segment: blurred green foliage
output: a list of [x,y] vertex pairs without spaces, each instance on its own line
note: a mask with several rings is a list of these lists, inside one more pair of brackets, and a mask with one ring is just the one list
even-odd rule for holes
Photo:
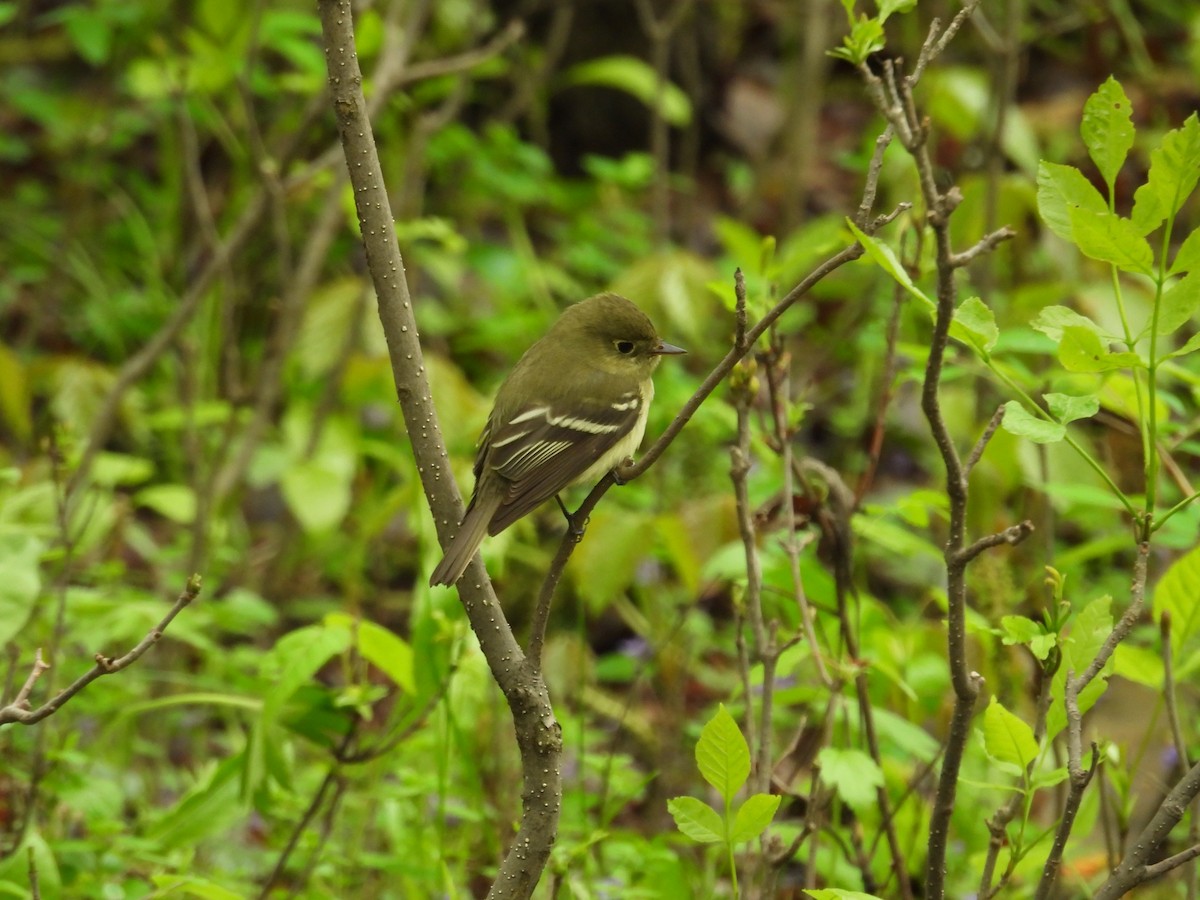
[[[21,688],[39,648],[53,667],[33,688],[35,707],[87,669],[96,653],[119,656],[153,629],[194,570],[206,589],[135,667],[95,683],[40,726],[0,725],[0,895],[28,897],[31,858],[43,898],[477,896],[509,843],[521,798],[511,722],[452,592],[424,587],[439,550],[405,437],[327,99],[319,23],[310,2],[0,2],[0,637],[7,645],[5,700]],[[840,63],[800,89],[788,81],[801,52],[795,21],[732,1],[700,5],[685,25],[706,71],[702,86],[674,64],[663,97],[674,150],[664,163],[649,148],[656,78],[643,43],[565,57],[535,10],[521,40],[472,57],[506,23],[511,5],[370,3],[355,12],[369,98],[389,61],[402,60],[415,80],[387,87],[375,122],[444,435],[463,491],[492,390],[565,303],[605,288],[633,297],[689,356],[660,369],[648,435],[658,435],[731,343],[734,267],[745,272],[754,317],[844,244],[879,128],[852,67]],[[949,880],[955,897],[973,890],[990,835],[984,824],[1030,759],[1033,681],[1048,657],[1093,646],[1127,602],[1133,546],[1128,506],[1146,503],[1140,424],[1153,408],[1165,465],[1157,509],[1185,499],[1199,446],[1195,353],[1195,293],[1195,197],[1118,280],[1126,316],[1140,335],[1164,296],[1173,298],[1152,398],[1119,357],[1098,369],[1086,361],[1125,336],[1101,244],[1128,248],[1124,233],[1069,241],[1045,202],[1052,177],[1108,185],[1098,213],[1139,216],[1134,192],[1197,100],[1200,57],[1180,37],[1200,32],[1200,12],[1166,4],[1008,4],[1026,74],[997,100],[1001,55],[987,33],[964,31],[921,84],[939,165],[964,193],[952,227],[960,247],[1007,222],[1019,235],[963,273],[958,351],[946,371],[941,401],[960,447],[971,446],[999,404],[1032,396],[995,436],[972,478],[971,529],[988,534],[1027,516],[1039,529],[1023,546],[982,557],[971,573],[971,659],[994,695],[965,761]],[[937,763],[951,697],[942,624],[946,495],[918,400],[928,341],[932,256],[916,209],[880,236],[888,271],[863,261],[818,284],[781,322],[797,451],[826,461],[852,486],[874,465],[854,521],[859,659],[847,659],[832,613],[838,603],[827,549],[808,520],[799,571],[839,688],[821,686],[804,642],[780,658],[773,740],[787,794],[769,831],[785,846],[799,834],[814,779],[830,807],[817,851],[785,861],[780,884],[797,884],[811,861],[819,884],[865,890],[863,871],[887,877],[886,845],[851,846],[882,826],[862,787],[880,780],[894,798],[909,874],[921,877],[929,810],[924,774]],[[720,391],[649,474],[605,497],[571,563],[555,609],[544,662],[567,746],[563,819],[542,893],[564,897],[714,897],[728,892],[728,866],[673,830],[666,800],[684,793],[716,801],[696,779],[692,751],[719,702],[743,720],[735,631],[746,574],[728,477],[735,410]],[[1133,693],[1095,712],[1123,825],[1137,818],[1162,778],[1161,637],[1148,620],[1120,650],[1112,669]],[[765,397],[756,409],[749,490],[762,532],[766,614],[790,637],[800,626],[780,524],[782,474]],[[484,544],[484,557],[519,631],[563,528],[551,505]],[[1154,569],[1162,578],[1181,679],[1195,670],[1196,504],[1180,508],[1155,535]],[[1075,138],[1086,97],[1117,71],[1138,115],[1130,159],[1063,175],[1095,142]],[[786,122],[809,92],[822,103],[818,135],[777,130],[765,157],[726,119],[730,83],[763,87]],[[866,58],[880,42],[914,57],[934,9],[862,11],[843,57]],[[1081,812],[1063,896],[1084,896],[1104,871],[1102,809],[1093,791]],[[851,679],[866,665],[883,763],[866,765]],[[911,168],[896,147],[884,157],[878,212],[917,196]],[[166,350],[126,384],[121,374],[187,305],[204,272],[208,283]],[[569,112],[596,117],[626,145],[620,154],[573,146]],[[1029,896],[1041,856],[1014,858],[1010,897]],[[1016,848],[1032,850],[1054,814],[1031,806]],[[114,388],[122,389],[84,479],[74,480]],[[1028,789],[1052,788],[1061,773],[1042,747]],[[671,183],[670,234],[657,233],[653,188]],[[906,279],[892,369],[886,362],[897,277]],[[790,150],[804,141],[816,147],[809,171],[790,169]],[[885,388],[882,452],[870,448]],[[1039,440],[1068,433],[1097,465],[1064,444]],[[638,114],[609,121],[614,96]]]

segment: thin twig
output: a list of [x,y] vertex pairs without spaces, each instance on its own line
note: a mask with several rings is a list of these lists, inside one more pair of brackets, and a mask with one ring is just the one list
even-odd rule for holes
[[[102,676],[115,674],[139,659],[147,650],[161,639],[165,631],[177,615],[196,598],[200,590],[201,579],[199,575],[193,575],[171,609],[147,635],[125,655],[115,659],[96,654],[93,668],[79,677],[70,685],[41,706],[31,710],[25,700],[18,695],[19,700],[0,709],[0,725],[14,722],[31,725],[41,721],[54,713],[89,684]],[[48,668],[41,662],[40,651],[34,669],[36,674],[39,665]],[[37,680],[32,672],[28,683]]]
[[964,471],[968,476],[980,460],[987,446],[1002,422],[1005,412],[1005,408],[1002,404],[992,416],[988,424],[963,464]]

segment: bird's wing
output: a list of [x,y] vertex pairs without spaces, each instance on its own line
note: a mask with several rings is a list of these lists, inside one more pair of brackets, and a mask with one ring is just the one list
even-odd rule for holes
[[488,533],[496,534],[582,476],[592,465],[630,433],[638,421],[643,400],[637,392],[631,392],[612,405],[590,407],[582,412],[556,410],[552,403],[524,407],[503,423],[489,422],[477,464],[477,478],[484,466],[495,471],[507,484],[506,496],[491,521]]

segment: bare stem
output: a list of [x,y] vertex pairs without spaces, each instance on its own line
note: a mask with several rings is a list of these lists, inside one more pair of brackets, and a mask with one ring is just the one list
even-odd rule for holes
[[22,690],[10,705],[0,708],[0,725],[15,723],[31,725],[41,721],[54,713],[92,682],[103,676],[114,674],[134,663],[152,646],[159,641],[175,617],[196,598],[200,590],[200,576],[193,575],[173,606],[163,618],[142,640],[123,656],[113,659],[96,653],[94,667],[76,679],[73,683],[36,709],[29,709],[28,694],[39,676],[50,667],[42,661],[40,651],[36,655],[34,667]]

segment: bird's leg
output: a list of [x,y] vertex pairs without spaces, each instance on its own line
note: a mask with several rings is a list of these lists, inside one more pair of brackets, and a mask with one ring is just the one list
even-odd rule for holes
[[568,524],[568,532],[576,543],[582,540],[589,518],[584,516],[582,522],[578,521],[577,516],[568,510],[558,494],[555,494],[555,499],[559,506]]

